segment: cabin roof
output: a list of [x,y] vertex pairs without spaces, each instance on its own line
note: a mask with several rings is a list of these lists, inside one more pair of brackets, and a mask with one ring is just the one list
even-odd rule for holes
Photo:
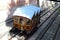
[[28,18],[31,19],[34,13],[40,12],[41,9],[40,8],[35,6],[29,5],[30,6],[26,6],[17,8],[13,15],[23,16]]

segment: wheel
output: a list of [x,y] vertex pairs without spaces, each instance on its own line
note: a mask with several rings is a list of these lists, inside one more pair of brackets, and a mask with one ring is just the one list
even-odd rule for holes
[[14,27],[8,32],[11,33],[15,30],[15,27]]

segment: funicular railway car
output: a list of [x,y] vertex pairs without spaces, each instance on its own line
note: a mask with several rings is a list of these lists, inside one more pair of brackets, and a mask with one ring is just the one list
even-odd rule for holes
[[13,15],[13,28],[16,28],[22,32],[26,32],[27,34],[31,33],[31,31],[35,28],[37,28],[37,24],[40,23],[40,8],[35,6],[29,5],[30,6],[26,6],[17,8]]

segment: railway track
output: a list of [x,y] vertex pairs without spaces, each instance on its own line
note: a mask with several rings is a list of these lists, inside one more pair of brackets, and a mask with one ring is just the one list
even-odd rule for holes
[[[54,14],[50,15],[51,17],[48,20],[46,20],[46,22],[44,24],[42,24],[42,26],[38,29],[37,32],[30,38],[28,40],[39,40],[39,38],[41,39],[43,35],[48,28],[48,27],[46,27],[47,26],[48,22],[50,25],[51,23],[49,23],[49,21],[53,22],[52,21],[54,21],[54,17],[53,20],[51,21],[51,20],[53,16],[55,14],[56,15],[56,13],[55,13],[56,10],[53,13]],[[39,35],[38,37],[37,35]],[[36,34],[38,34],[36,35]],[[41,36],[39,37],[39,36]]]
[[[56,18],[59,14],[58,14],[56,10],[56,13],[52,14],[54,15],[50,20],[49,22],[42,31],[39,35],[36,40],[41,40],[45,34],[52,24]],[[46,36],[45,35],[45,37],[46,37]]]
[[40,18],[47,14],[50,10],[51,10],[53,9],[48,9],[45,11],[41,12]]
[[[54,40],[60,40],[60,28],[59,28],[57,32],[55,34]],[[60,23],[59,22],[59,27],[60,27]]]
[[[47,12],[41,16],[40,21],[41,22],[38,26],[38,27],[42,25],[46,20],[48,20],[51,15],[53,15],[53,14],[57,9],[59,7],[55,8],[54,10],[50,9],[51,10]],[[43,17],[43,15],[44,15],[44,16]]]
[[[41,24],[39,24],[39,27],[40,25],[43,25],[44,21],[46,21],[49,18],[47,15],[49,11],[50,11],[51,14],[53,11],[50,9],[49,11],[47,11],[41,15],[41,19],[43,16],[47,16],[47,17],[45,18],[46,20],[44,20],[41,22]],[[5,22],[10,23],[12,21],[12,19],[8,21]],[[22,37],[21,35],[20,37],[16,36],[16,38],[18,38],[19,39],[20,37]],[[34,36],[32,36],[32,38],[30,39],[30,38],[28,40],[31,40],[31,39],[34,40],[34,39],[32,39]],[[54,11],[56,11],[55,8]],[[50,15],[51,16],[52,14]],[[35,35],[36,33],[34,34]],[[35,38],[36,39],[37,37]],[[10,26],[8,25],[8,26]],[[40,30],[38,29],[38,30]],[[56,8],[57,9],[57,8]],[[51,11],[50,10],[51,10]],[[51,11],[52,11],[52,12]],[[12,25],[11,25],[12,26]],[[23,37],[24,38],[24,37]],[[23,40],[23,39],[22,40]]]
[[57,17],[52,24],[51,26],[50,24],[50,27],[42,38],[41,40],[55,40],[55,35],[56,37],[57,31],[58,31],[60,27],[59,28],[60,23],[59,25],[60,19],[59,21],[60,17],[59,19],[59,13],[55,14],[58,15]]

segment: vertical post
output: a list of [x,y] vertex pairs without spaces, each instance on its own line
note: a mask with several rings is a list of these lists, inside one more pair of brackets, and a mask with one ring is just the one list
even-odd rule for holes
[[37,0],[37,5],[39,8],[39,0]]

